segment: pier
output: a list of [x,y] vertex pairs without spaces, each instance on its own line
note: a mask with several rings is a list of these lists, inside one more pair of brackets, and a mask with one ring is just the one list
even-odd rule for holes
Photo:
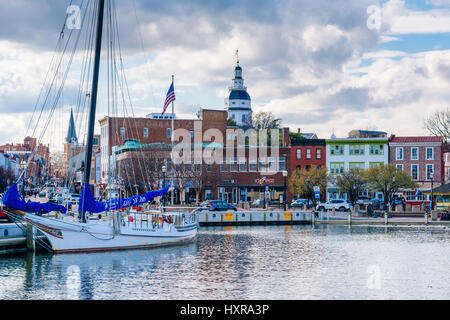
[[282,225],[305,224],[311,224],[313,212],[309,211],[238,211],[234,212],[212,212],[198,213],[197,215],[200,226],[221,226],[244,225]]

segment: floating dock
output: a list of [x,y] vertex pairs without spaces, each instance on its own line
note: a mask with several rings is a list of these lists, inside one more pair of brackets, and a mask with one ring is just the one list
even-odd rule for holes
[[294,211],[239,211],[233,212],[201,212],[197,214],[200,226],[215,226],[250,225],[282,225],[305,224],[310,224],[312,220],[312,212]]

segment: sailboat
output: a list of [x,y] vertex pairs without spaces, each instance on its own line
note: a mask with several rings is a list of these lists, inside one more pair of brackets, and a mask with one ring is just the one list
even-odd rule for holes
[[[159,210],[135,212],[122,210],[137,205],[147,203],[158,197],[164,196],[174,188],[169,185],[160,190],[149,191],[144,194],[122,199],[113,199],[109,201],[96,201],[91,191],[90,178],[91,170],[84,170],[83,186],[79,202],[78,217],[64,216],[67,210],[64,206],[50,203],[40,203],[26,202],[19,194],[17,184],[13,184],[4,195],[3,199],[4,211],[18,223],[27,223],[45,235],[48,241],[50,249],[56,253],[85,252],[119,250],[154,247],[191,242],[196,236],[198,228],[198,223],[196,215],[187,211],[175,211],[167,212],[161,208]],[[105,0],[99,0],[96,4],[97,12],[97,18],[95,42],[95,51],[92,76],[92,89],[90,93],[90,103],[87,132],[85,159],[85,168],[91,168],[99,75]],[[103,213],[108,219],[89,219],[89,215]],[[44,216],[45,213],[56,213],[55,217]]]

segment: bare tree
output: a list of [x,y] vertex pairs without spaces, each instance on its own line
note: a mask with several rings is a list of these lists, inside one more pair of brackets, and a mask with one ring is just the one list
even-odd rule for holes
[[450,141],[450,110],[447,106],[446,110],[437,111],[424,121],[425,128],[433,135],[438,136],[442,136],[445,141]]
[[281,124],[281,119],[279,118],[275,118],[275,117],[272,112],[258,112],[253,115],[253,128],[257,130],[260,129],[275,129],[280,128]]

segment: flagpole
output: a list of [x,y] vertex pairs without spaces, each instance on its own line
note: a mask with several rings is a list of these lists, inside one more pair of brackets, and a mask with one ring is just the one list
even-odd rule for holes
[[[173,153],[174,137],[174,101],[172,101],[172,126],[171,135],[172,151]],[[171,195],[171,205],[175,204],[174,203],[174,191],[172,188]],[[174,75],[172,75],[172,84],[174,87]]]
[[[174,139],[174,101],[172,101],[172,122],[171,139],[172,147],[173,149]],[[174,75],[172,75],[172,85],[174,82]]]

